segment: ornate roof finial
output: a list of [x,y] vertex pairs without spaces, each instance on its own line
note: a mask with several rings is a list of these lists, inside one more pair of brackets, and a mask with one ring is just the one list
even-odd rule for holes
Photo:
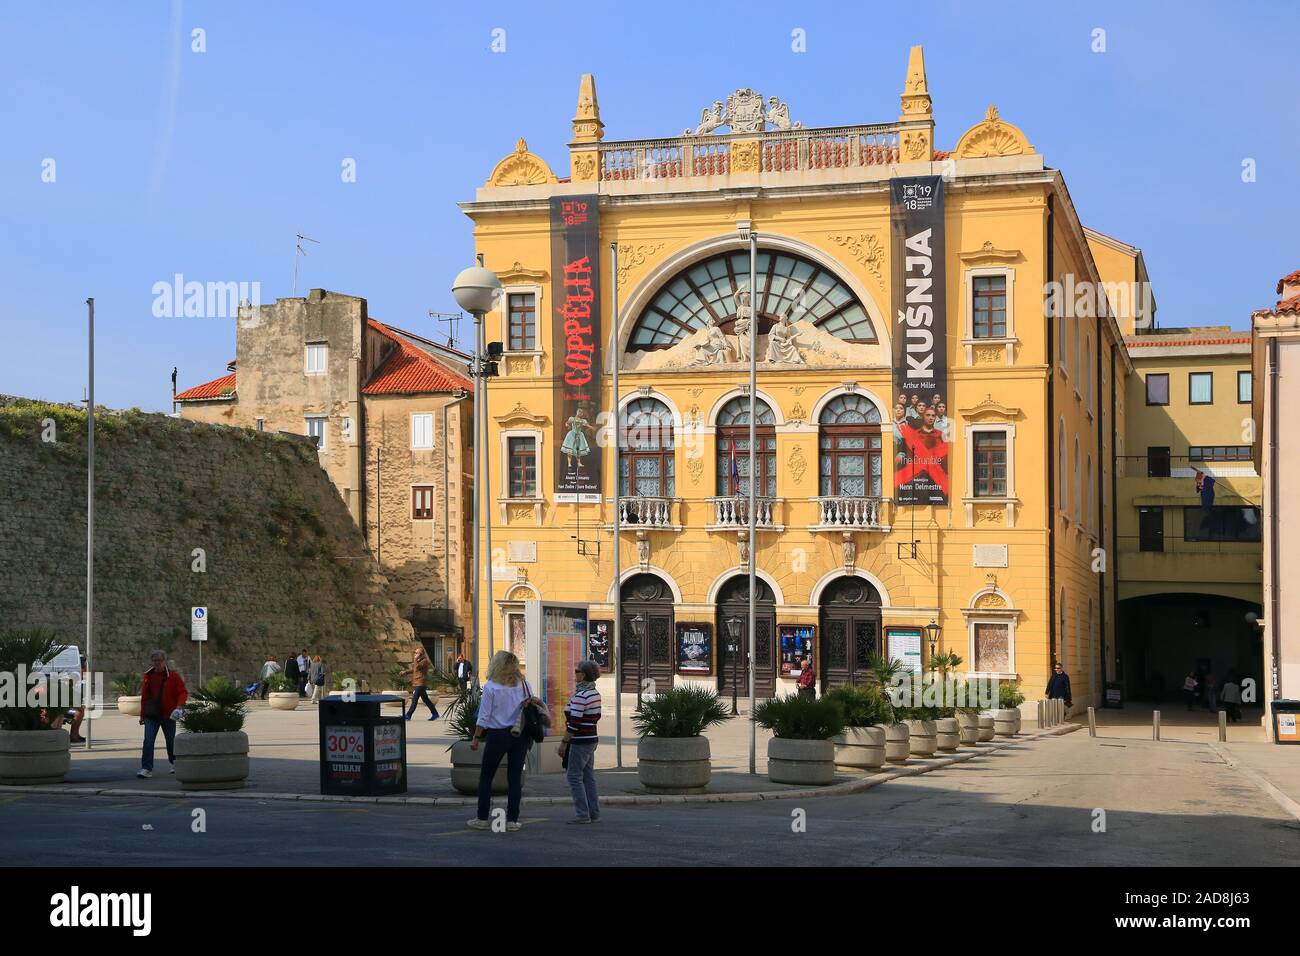
[[582,74],[576,110],[572,122],[573,144],[595,143],[603,139],[604,125],[601,120],[595,85],[594,74]]
[[932,103],[929,93],[922,46],[918,45],[910,49],[904,88],[900,97],[902,114],[899,120],[928,119],[932,118]]

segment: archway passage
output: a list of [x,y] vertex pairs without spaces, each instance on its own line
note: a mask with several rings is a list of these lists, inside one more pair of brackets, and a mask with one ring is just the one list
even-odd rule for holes
[[821,687],[823,691],[838,686],[863,684],[870,675],[869,669],[872,658],[879,655],[882,647],[881,598],[875,586],[860,577],[845,576],[835,580],[824,589],[820,601],[821,636],[820,647]]
[[[774,697],[776,686],[776,631],[775,596],[770,586],[761,579],[756,579],[755,609],[755,641],[750,641],[748,631],[749,580],[747,575],[737,575],[725,582],[718,592],[716,629],[718,653],[718,689],[720,695],[731,696],[734,686],[738,697],[746,697],[748,693],[748,660],[751,649],[754,655],[754,692],[757,700]],[[737,650],[733,655],[730,649],[732,642],[729,621],[736,621],[738,629]]]
[[1270,684],[1264,672],[1262,633],[1246,616],[1261,614],[1260,604],[1217,595],[1182,593],[1151,595],[1123,600],[1118,603],[1119,635],[1117,674],[1127,700],[1158,702],[1184,700],[1182,686],[1187,673],[1195,671],[1203,678],[1211,674],[1220,688],[1230,676],[1254,680],[1257,700],[1267,699]]
[[[674,663],[673,658],[674,598],[670,585],[656,574],[643,573],[632,576],[622,584],[620,592],[622,616],[620,660],[622,672],[621,689],[624,693],[636,693],[639,686],[645,695],[669,690],[673,684]],[[641,620],[643,637],[638,639],[633,619],[639,616]]]

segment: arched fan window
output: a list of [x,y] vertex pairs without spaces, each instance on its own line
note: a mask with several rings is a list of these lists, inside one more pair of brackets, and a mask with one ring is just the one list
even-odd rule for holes
[[882,480],[880,412],[867,398],[853,394],[845,394],[835,398],[824,407],[819,418],[819,492],[820,496],[880,497]]
[[[749,253],[739,251],[721,254],[691,265],[669,280],[643,310],[633,329],[628,346],[631,351],[663,349],[714,323],[731,335],[736,313],[736,292],[749,286]],[[879,339],[864,306],[838,278],[806,258],[783,252],[759,251],[757,261],[759,332],[765,334],[773,323],[789,311],[794,321],[805,320],[846,342],[873,343]]]
[[673,414],[664,403],[654,398],[644,397],[630,402],[623,411],[620,447],[620,494],[624,496],[673,497],[675,493]]

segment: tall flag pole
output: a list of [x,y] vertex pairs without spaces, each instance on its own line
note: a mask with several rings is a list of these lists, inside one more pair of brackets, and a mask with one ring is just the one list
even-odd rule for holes
[[621,421],[619,405],[619,364],[618,341],[619,319],[618,252],[616,242],[610,242],[611,309],[610,351],[612,375],[612,405],[614,412],[614,428],[613,569],[615,604],[612,639],[613,644],[612,661],[615,683],[614,696],[616,752],[616,768],[623,768],[621,722],[622,681],[621,642],[621,513],[620,509],[621,473]]
[[755,599],[757,546],[756,529],[757,484],[759,473],[756,463],[756,349],[759,312],[756,265],[758,236],[752,229],[749,236],[750,268],[749,295],[749,454],[748,555],[749,599],[748,610],[748,688],[750,721],[749,748],[749,773],[756,774],[756,726],[753,720],[755,697],[756,606]]

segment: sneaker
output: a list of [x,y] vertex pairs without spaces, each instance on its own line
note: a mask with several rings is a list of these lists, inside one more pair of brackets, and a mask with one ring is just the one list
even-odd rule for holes
[[169,771],[172,775],[174,775],[176,771],[175,770],[175,766],[176,765],[172,764]]
[[147,769],[142,769],[137,772],[136,776],[139,778],[151,778],[153,775],[152,771]]
[[477,830],[489,830],[491,827],[490,821],[473,818],[467,821],[467,824],[469,828]]
[[506,829],[510,832],[514,832],[518,831],[522,829],[522,824],[516,821],[514,822],[507,822]]
[[594,822],[591,818],[575,817],[567,820],[567,824],[588,825]]

